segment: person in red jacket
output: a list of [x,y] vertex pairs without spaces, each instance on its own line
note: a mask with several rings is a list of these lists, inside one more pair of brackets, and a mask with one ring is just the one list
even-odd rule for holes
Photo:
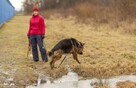
[[27,35],[30,41],[32,48],[33,59],[35,62],[39,61],[39,59],[37,45],[39,46],[40,51],[42,59],[43,62],[47,62],[48,60],[48,59],[45,47],[43,43],[43,40],[45,36],[46,28],[44,21],[44,19],[39,13],[39,8],[35,6],[33,9],[33,13],[31,19],[30,17],[30,22],[29,29]]

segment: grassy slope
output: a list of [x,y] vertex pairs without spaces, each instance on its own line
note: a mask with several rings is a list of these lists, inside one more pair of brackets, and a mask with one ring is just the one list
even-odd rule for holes
[[[72,37],[76,38],[81,41],[86,43],[83,56],[79,56],[79,60],[80,60],[82,64],[78,66],[77,62],[72,59],[71,55],[69,55],[67,59],[63,64],[61,68],[51,71],[49,66],[49,62],[47,63],[37,62],[39,63],[34,63],[31,58],[26,58],[27,46],[28,45],[27,40],[28,42],[26,35],[28,27],[29,21],[30,16],[15,16],[15,17],[5,24],[3,28],[0,31],[0,57],[1,55],[0,62],[0,67],[1,71],[0,74],[5,76],[0,77],[4,80],[0,80],[1,84],[4,83],[6,78],[13,76],[15,84],[20,86],[20,85],[24,86],[24,85],[33,83],[37,78],[37,74],[34,72],[38,72],[42,74],[50,74],[48,75],[55,77],[53,78],[59,77],[63,75],[67,72],[64,65],[68,63],[71,67],[75,71],[80,75],[86,77],[101,77],[105,76],[107,77],[115,75],[128,74],[136,74],[136,37],[131,35],[124,34],[119,31],[110,31],[112,30],[110,26],[105,24],[101,25],[89,25],[81,24],[77,22],[75,22],[73,18],[66,18],[68,19],[60,18],[56,18],[52,17],[52,18],[46,20],[47,30],[46,28],[47,32],[45,40],[47,51],[48,51],[60,40],[64,38]],[[56,64],[57,67],[60,62],[59,60]],[[12,74],[6,74],[4,72],[8,72]],[[19,80],[24,80],[20,82]]]
[[[80,62],[83,64],[79,65],[74,61],[73,61],[71,57],[67,60],[71,67],[80,75],[87,77],[93,76],[99,77],[106,76],[110,76],[124,74],[131,74],[129,73],[136,74],[136,52],[135,54],[136,49],[136,44],[135,46],[136,41],[136,37],[131,35],[123,34],[122,32],[118,31],[112,31],[112,30],[108,24],[105,24],[96,26],[89,24],[91,25],[77,24],[72,18],[64,19],[60,19],[62,18],[55,20],[55,18],[51,20],[48,20],[47,23],[47,46],[49,50],[51,46],[52,46],[59,40],[63,38],[72,37],[76,38],[81,41],[86,43],[84,51],[84,55],[79,57]],[[121,28],[119,29],[115,29],[117,30],[121,30]]]

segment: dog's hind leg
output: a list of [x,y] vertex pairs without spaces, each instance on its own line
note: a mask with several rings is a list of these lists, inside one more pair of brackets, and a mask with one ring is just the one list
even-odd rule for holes
[[75,59],[80,65],[80,62],[79,61],[76,53],[72,53],[73,55],[73,59]]
[[51,68],[53,69],[55,65],[55,62],[61,58],[63,53],[61,50],[58,50],[58,52],[57,50],[52,58],[52,61],[50,63]]
[[52,62],[51,60],[50,64],[52,70],[55,66],[55,62],[59,59],[58,58],[57,56],[53,56],[52,58]]

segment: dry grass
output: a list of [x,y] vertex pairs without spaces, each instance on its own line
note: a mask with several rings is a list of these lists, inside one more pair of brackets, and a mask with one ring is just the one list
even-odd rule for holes
[[86,77],[106,77],[125,74],[136,74],[136,56],[135,49],[136,51],[135,40],[136,40],[135,36],[127,34],[126,35],[121,27],[116,29],[117,30],[112,30],[112,28],[108,25],[110,24],[104,24],[96,26],[91,24],[89,25],[88,25],[77,23],[76,24],[72,17],[66,19],[60,18],[56,20],[53,20],[57,18],[53,18],[49,20],[47,20],[47,34],[46,43],[49,50],[50,50],[52,46],[54,46],[55,43],[64,38],[71,37],[77,38],[79,40],[86,43],[83,56],[79,56],[79,60],[80,60],[82,64],[80,65],[78,65],[69,55],[69,59],[67,61],[74,70],[75,71],[80,75]]
[[[46,20],[47,30],[46,38],[45,39],[45,44],[48,52],[58,41],[59,41],[64,38],[72,37],[76,38],[81,41],[86,43],[85,45],[84,54],[83,56],[79,56],[79,60],[80,60],[82,64],[80,65],[75,61],[72,58],[70,54],[67,59],[64,63],[63,63],[61,68],[53,70],[50,69],[49,63],[51,59],[52,58],[49,58],[49,62],[47,63],[40,62],[36,63],[33,62],[32,58],[28,59],[26,56],[28,41],[26,35],[28,27],[29,21],[30,16],[15,16],[13,19],[6,23],[0,32],[0,48],[1,46],[0,53],[0,57],[1,55],[0,62],[1,66],[0,67],[1,71],[0,74],[2,74],[2,71],[9,72],[10,74],[10,71],[15,70],[15,73],[19,73],[19,75],[23,77],[29,77],[31,81],[30,83],[35,81],[36,79],[30,76],[30,74],[36,75],[34,76],[37,77],[37,72],[42,74],[52,76],[53,78],[57,78],[67,73],[67,71],[64,64],[69,64],[71,68],[81,76],[86,77],[96,77],[100,78],[118,75],[127,74],[136,74],[136,36],[127,34],[125,34],[122,28],[123,27],[116,28],[116,30],[112,30],[112,27],[108,24],[95,25],[90,23],[88,25],[75,22],[74,18],[72,17],[66,18],[50,17],[50,19]],[[18,75],[13,73],[14,74],[6,75],[8,77],[13,76],[14,79],[17,79]],[[28,81],[22,81],[20,85],[26,84],[22,82],[27,82]],[[57,67],[60,62],[59,60],[56,64]],[[22,80],[26,80],[25,78],[21,79],[21,77],[18,78]],[[4,83],[4,81],[0,81],[2,83]],[[35,74],[32,73],[35,72]]]
[[110,86],[109,86],[107,81],[105,80],[106,81],[102,81],[102,79],[98,79],[98,82],[91,83],[91,87],[92,86],[95,88],[110,88]]

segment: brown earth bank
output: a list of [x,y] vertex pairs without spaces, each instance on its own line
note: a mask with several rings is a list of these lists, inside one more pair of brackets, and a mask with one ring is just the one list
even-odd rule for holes
[[125,82],[121,82],[117,83],[117,88],[135,88],[136,86],[136,82],[126,81]]
[[[122,28],[126,28],[127,22],[122,22],[120,27],[114,27],[110,25],[112,24],[95,24],[91,23],[87,24],[80,23],[77,21],[72,17],[65,18],[59,17],[50,17],[49,19],[45,19],[46,21],[47,30],[46,37],[44,41],[47,51],[50,51],[53,46],[59,41],[62,39],[67,38],[72,38],[70,37],[76,38],[76,39],[85,43],[84,54],[85,55],[79,56],[81,55],[78,56],[81,63],[80,65],[73,59],[71,55],[68,55],[66,59],[60,68],[54,68],[56,69],[52,70],[51,69],[49,63],[51,60],[51,58],[49,58],[49,62],[45,63],[41,62],[41,57],[39,62],[33,62],[32,57],[27,58],[26,53],[27,53],[28,45],[28,40],[26,35],[28,30],[29,20],[30,16],[15,16],[15,17],[6,23],[5,23],[3,27],[0,31],[0,48],[1,46],[0,53],[0,86],[7,88],[14,86],[14,87],[19,88],[24,88],[24,87],[32,84],[35,83],[38,78],[38,76],[42,74],[42,75],[51,77],[51,80],[58,78],[66,74],[67,74],[67,69],[65,65],[67,64],[80,76],[87,78],[97,77],[98,78],[110,78],[108,77],[119,75],[123,75],[136,74],[136,36],[125,33],[124,29]],[[135,28],[136,28],[132,22],[129,26]],[[56,67],[58,67],[58,66],[61,60],[56,63]]]

